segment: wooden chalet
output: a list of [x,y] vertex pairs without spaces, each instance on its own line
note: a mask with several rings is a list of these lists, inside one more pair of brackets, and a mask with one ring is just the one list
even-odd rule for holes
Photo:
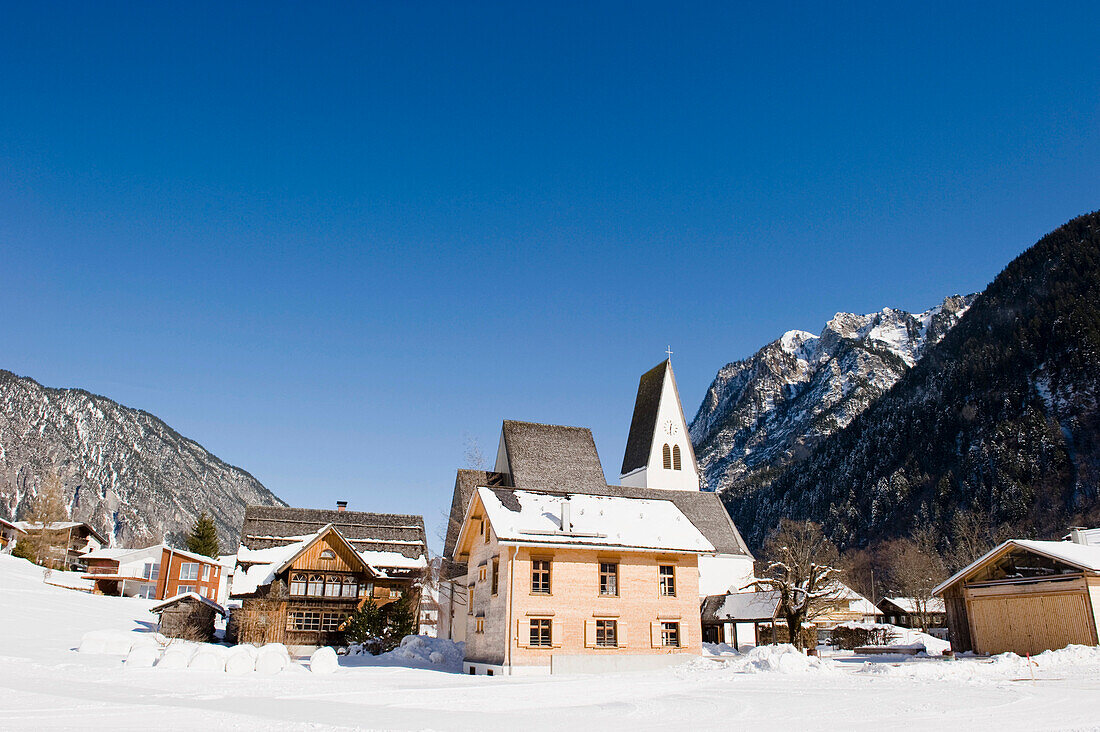
[[933,591],[945,601],[952,648],[957,652],[972,651],[984,654],[997,654],[1010,651],[1022,655],[1062,648],[1070,644],[1097,645],[1100,622],[1100,546],[1085,544],[1082,533],[1074,532],[1072,541],[1009,540],[1003,543],[951,577]]
[[240,643],[280,642],[299,650],[344,643],[343,631],[347,618],[370,599],[381,606],[409,596],[414,614],[419,611],[419,582],[428,564],[423,519],[419,516],[345,511],[342,506],[336,511],[254,506],[247,508],[230,597],[241,601],[241,608],[231,614],[229,636]]

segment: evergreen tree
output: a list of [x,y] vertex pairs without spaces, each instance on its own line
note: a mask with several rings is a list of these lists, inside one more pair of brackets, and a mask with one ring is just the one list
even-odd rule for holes
[[201,516],[197,519],[187,540],[187,547],[189,551],[216,559],[220,552],[215,525],[212,518],[204,511]]
[[376,654],[381,652],[380,648],[384,629],[384,620],[381,610],[372,599],[368,599],[357,611],[350,616],[345,627],[345,639],[347,643],[363,645],[369,651]]

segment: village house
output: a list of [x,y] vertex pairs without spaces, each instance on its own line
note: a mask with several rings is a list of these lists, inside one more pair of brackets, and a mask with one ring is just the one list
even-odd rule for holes
[[467,642],[467,673],[633,668],[664,663],[678,654],[699,652],[701,639],[699,598],[742,586],[751,580],[753,559],[717,495],[700,490],[699,473],[670,364],[667,360],[641,377],[620,479],[622,485],[608,485],[591,432],[584,428],[504,421],[493,471],[458,470],[445,545],[440,594],[440,636]]
[[1100,538],[1100,530],[1074,529],[1064,541],[1009,540],[996,547],[936,587],[934,591],[945,603],[952,648],[957,652],[1035,654],[1073,644],[1097,645],[1100,622],[1100,546],[1092,542]]
[[877,606],[884,618],[884,622],[901,627],[918,629],[922,627],[922,613],[927,619],[927,626],[930,633],[946,637],[947,621],[945,603],[941,598],[933,597],[922,603],[915,598],[907,597],[884,597]]
[[31,532],[35,533],[44,532],[45,542],[56,548],[54,559],[69,569],[78,570],[82,569],[84,556],[107,545],[107,540],[90,525],[84,522],[68,521],[50,523],[43,528],[42,524],[23,521],[18,521],[11,524],[15,530],[15,541]]
[[202,555],[171,548],[163,543],[148,547],[136,549],[109,548],[96,550],[85,555],[86,573],[83,578],[93,580],[93,593],[120,596],[131,596],[162,600],[181,594],[193,592],[215,602],[224,602],[225,597],[219,593],[223,569],[217,560]]
[[427,551],[423,519],[419,516],[347,511],[345,502],[339,502],[337,511],[283,507],[249,506],[246,511],[230,598],[241,601],[241,608],[231,613],[227,635],[240,643],[283,642],[295,652],[306,652],[316,647],[342,644],[344,626],[348,617],[370,600],[381,606],[407,597],[413,613],[419,613],[419,584],[427,567]]

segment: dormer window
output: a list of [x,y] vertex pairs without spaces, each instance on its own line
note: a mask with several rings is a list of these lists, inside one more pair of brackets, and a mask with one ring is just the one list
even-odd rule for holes
[[672,455],[671,450],[669,444],[665,443],[663,446],[662,452],[663,458],[663,466],[665,470],[672,469]]
[[335,552],[331,549],[325,549],[319,555],[320,559],[325,560],[334,560],[336,557]]
[[674,445],[672,449],[672,466],[673,470],[680,471],[681,469],[681,453],[679,445]]

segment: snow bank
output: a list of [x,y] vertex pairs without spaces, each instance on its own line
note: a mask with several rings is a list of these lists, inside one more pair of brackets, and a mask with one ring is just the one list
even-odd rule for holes
[[315,674],[330,674],[335,672],[339,667],[339,663],[337,655],[334,649],[330,647],[321,647],[310,656],[309,665],[310,671]]
[[808,656],[789,644],[773,645],[759,646],[737,659],[728,662],[728,668],[745,673],[771,673],[796,674],[820,671],[833,671],[830,663],[817,657]]
[[85,633],[82,638],[77,651],[81,653],[112,655],[128,655],[135,645],[150,645],[155,643],[155,639],[152,635],[119,630],[98,630]]
[[862,673],[884,676],[937,681],[967,682],[980,684],[1024,680],[1048,671],[1067,672],[1082,676],[1100,674],[1100,647],[1071,645],[1063,649],[1044,652],[1029,659],[1012,653],[1006,653],[986,658],[964,655],[957,660],[937,659],[913,659],[900,663],[865,663],[858,671]]
[[466,643],[419,635],[411,635],[403,638],[400,646],[392,651],[375,656],[371,655],[360,646],[354,645],[349,647],[348,655],[354,658],[353,665],[364,666],[379,666],[434,667],[448,671],[461,672]]

